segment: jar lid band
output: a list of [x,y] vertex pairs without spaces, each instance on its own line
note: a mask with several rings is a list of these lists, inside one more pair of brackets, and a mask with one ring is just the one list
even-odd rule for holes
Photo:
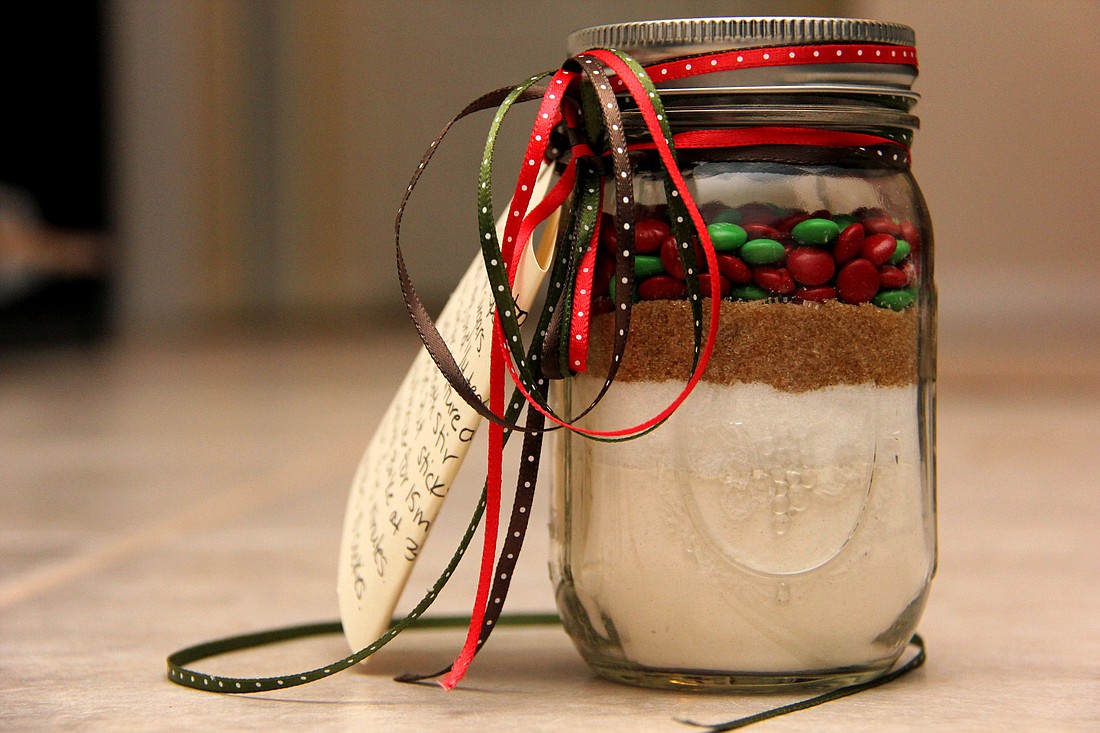
[[570,55],[594,47],[610,47],[622,50],[644,64],[660,59],[723,49],[740,49],[768,45],[791,45],[845,43],[876,43],[910,46],[915,45],[915,32],[910,28],[901,24],[861,19],[818,17],[729,17],[657,20],[600,25],[577,30],[568,36],[567,45]]

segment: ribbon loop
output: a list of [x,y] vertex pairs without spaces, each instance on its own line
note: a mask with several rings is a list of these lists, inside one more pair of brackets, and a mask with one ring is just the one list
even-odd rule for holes
[[[395,219],[396,266],[406,309],[428,353],[457,394],[490,424],[485,488],[458,548],[434,586],[405,618],[397,620],[375,643],[334,664],[295,676],[251,680],[201,675],[182,666],[208,655],[299,636],[335,631],[331,624],[269,632],[192,647],[169,657],[169,678],[178,684],[219,692],[254,692],[287,687],[323,678],[364,660],[418,620],[451,576],[483,518],[485,522],[479,583],[463,648],[450,666],[432,675],[405,675],[405,682],[443,675],[440,684],[447,689],[456,686],[497,625],[526,532],[538,476],[543,437],[548,430],[567,429],[591,439],[611,442],[636,438],[658,427],[681,405],[702,378],[717,338],[720,294],[718,278],[708,278],[708,290],[701,291],[695,241],[710,272],[718,271],[716,253],[704,220],[677,163],[676,149],[755,146],[894,147],[907,165],[909,150],[896,141],[858,133],[777,126],[691,131],[673,135],[652,77],[665,81],[739,69],[788,64],[889,63],[916,65],[915,51],[909,47],[869,44],[831,44],[730,50],[666,60],[644,68],[629,56],[613,49],[592,49],[567,60],[558,70],[535,75],[519,85],[484,94],[451,119],[425,153],[404,194]],[[453,124],[475,111],[495,108],[478,180],[478,238],[495,307],[490,350],[490,386],[487,405],[470,383],[424,307],[412,283],[401,247],[401,223],[409,198],[427,164]],[[693,317],[694,356],[691,373],[679,396],[640,424],[603,431],[582,428],[577,422],[595,408],[614,381],[629,339],[634,280],[636,207],[631,153],[650,149],[656,154]],[[614,332],[611,357],[604,383],[591,403],[573,416],[558,416],[549,403],[548,383],[586,370],[597,253],[602,241],[614,245]],[[492,199],[492,160],[498,131],[513,104],[539,100],[539,106],[500,239]],[[514,288],[519,264],[535,230],[561,210],[567,212],[557,229],[548,285],[529,344],[524,342]],[[506,536],[499,557],[496,550],[501,500],[503,447],[513,431],[524,434],[519,473]],[[710,726],[711,730],[726,730],[880,685],[919,666],[924,660],[923,641],[913,636],[919,652],[908,663],[879,678],[748,719]],[[533,183],[543,161],[554,160],[560,178],[543,200],[532,202]],[[648,141],[627,143],[621,101],[642,117]],[[510,400],[505,400],[507,378],[514,386]],[[702,316],[709,299],[709,320]]]

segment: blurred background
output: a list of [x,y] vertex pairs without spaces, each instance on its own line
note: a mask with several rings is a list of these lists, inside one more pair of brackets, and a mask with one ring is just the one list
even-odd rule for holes
[[[546,6],[524,2],[279,1],[253,0],[104,0],[74,5],[49,2],[6,7],[2,16],[9,38],[2,51],[9,82],[0,159],[0,345],[93,342],[115,335],[191,332],[228,328],[353,329],[404,319],[392,260],[392,219],[402,191],[424,148],[450,116],[476,95],[561,63],[566,33],[577,27],[626,19],[744,14],[846,15],[900,21],[916,28],[921,62],[915,166],[935,219],[944,348],[978,335],[1009,348],[1071,348],[1098,335],[1100,238],[1094,225],[1100,153],[1092,141],[1099,124],[1100,3],[1089,0],[975,0],[942,2],[891,0],[609,2],[565,0]],[[482,144],[488,115],[466,122],[451,138],[413,203],[408,229],[415,281],[429,304],[440,305],[472,256],[474,166]],[[526,118],[519,114],[512,134],[519,139]]]

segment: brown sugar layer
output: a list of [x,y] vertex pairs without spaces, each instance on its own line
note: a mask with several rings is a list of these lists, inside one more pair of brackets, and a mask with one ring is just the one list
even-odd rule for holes
[[[908,385],[915,383],[918,325],[915,307],[896,312],[869,304],[853,305],[832,301],[818,303],[746,302],[721,302],[719,333],[703,380],[719,384],[762,382],[784,391],[801,392],[838,384]],[[659,300],[638,302],[632,309],[631,326],[626,351],[615,379],[627,381],[686,381],[690,375],[693,347],[690,308],[686,300]],[[592,320],[588,372],[596,376],[606,375],[613,343],[614,314],[602,314]],[[710,304],[704,301],[704,337]]]

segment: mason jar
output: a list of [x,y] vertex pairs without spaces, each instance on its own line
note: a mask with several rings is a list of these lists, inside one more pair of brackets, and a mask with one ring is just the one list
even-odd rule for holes
[[[722,294],[717,341],[701,383],[665,423],[638,439],[603,443],[566,430],[556,431],[551,573],[564,626],[587,663],[603,677],[634,684],[668,688],[780,689],[853,683],[879,676],[894,664],[915,632],[935,569],[935,297],[931,221],[910,167],[916,65],[913,30],[895,24],[843,19],[756,18],[657,21],[586,28],[569,36],[569,51],[612,46],[644,63],[658,88],[677,146],[677,161],[715,246],[719,272],[702,275],[704,295],[716,277]],[[639,424],[673,402],[691,375],[694,340],[684,271],[677,261],[659,159],[649,148],[642,118],[623,97],[624,123],[631,145],[637,207],[634,305],[625,354],[612,388],[580,426],[601,431]],[[607,372],[613,341],[607,265],[596,281],[587,371],[560,382],[555,397],[563,414],[579,413],[598,394]],[[851,61],[760,66],[662,83],[663,62],[740,49],[781,54],[848,51]],[[862,50],[897,51],[897,62],[863,62]],[[614,243],[602,242],[600,258],[608,259]]]

